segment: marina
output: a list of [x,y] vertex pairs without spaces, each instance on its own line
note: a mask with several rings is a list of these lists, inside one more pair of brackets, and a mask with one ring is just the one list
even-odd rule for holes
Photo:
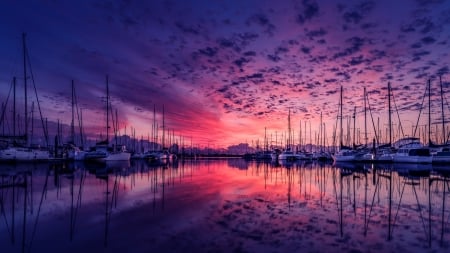
[[427,252],[431,253],[450,252],[450,56],[450,1],[372,0],[290,0],[272,1],[250,0],[206,1],[202,0],[102,1],[81,0],[77,1],[0,1],[0,213],[0,252],[215,252],[309,252]]

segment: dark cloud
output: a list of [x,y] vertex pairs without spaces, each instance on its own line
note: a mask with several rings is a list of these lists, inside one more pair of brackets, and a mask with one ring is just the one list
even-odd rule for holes
[[244,56],[250,57],[251,56],[256,56],[256,52],[252,51],[246,51],[248,52],[244,52]]
[[256,24],[264,28],[264,32],[272,37],[275,29],[275,25],[272,24],[269,19],[265,14],[261,13],[258,14],[255,14],[252,16],[247,20],[247,24],[251,25],[252,24]]
[[385,51],[376,49],[372,49],[374,50],[370,50],[370,54],[376,59],[381,59],[387,56]]
[[356,57],[352,57],[350,61],[349,62],[350,65],[358,65],[364,62],[364,59],[362,55]]
[[361,28],[362,29],[367,30],[372,29],[377,27],[379,26],[375,23],[365,23],[360,26]]
[[297,16],[297,19],[296,19],[299,24],[303,24],[306,22],[319,15],[319,6],[317,2],[313,0],[303,0],[302,3],[300,12]]
[[282,46],[278,47],[277,47],[275,51],[275,54],[278,54],[276,55],[280,54],[285,53],[289,51],[289,49],[285,47],[280,47]]
[[310,54],[311,49],[305,46],[303,46],[302,45],[301,50],[304,54]]
[[186,25],[185,23],[178,21],[176,23],[175,21],[175,26],[181,31],[184,33],[189,34],[198,35],[200,34],[200,30],[194,27]]
[[360,3],[355,6],[350,10],[343,13],[343,18],[346,23],[358,24],[373,10],[375,6],[375,2],[373,1],[366,1]]
[[421,60],[423,56],[429,55],[431,53],[428,51],[423,50],[421,51],[414,52],[412,56],[413,56],[413,61],[417,61]]
[[407,33],[414,32],[418,32],[423,34],[427,34],[433,31],[440,29],[429,17],[419,17],[410,23],[402,25],[400,29],[403,32]]
[[435,42],[436,41],[433,37],[429,36],[425,37],[420,40],[425,44],[431,44]]
[[324,81],[327,83],[335,83],[339,80],[335,79],[325,79]]
[[261,73],[257,73],[250,75],[246,76],[247,79],[262,78],[263,78],[263,74]]
[[200,49],[198,51],[199,53],[206,56],[210,57],[214,57],[217,54],[218,50],[219,49],[215,48],[207,47],[208,48]]
[[308,36],[311,40],[317,37],[321,37],[326,35],[327,33],[325,29],[323,28],[321,28],[317,30],[312,30],[307,32],[306,34],[307,38]]
[[450,72],[450,70],[448,66],[443,66],[445,67],[442,67],[438,69],[436,74],[439,75],[449,74]]
[[412,46],[409,46],[413,49],[417,49],[422,47],[422,44],[418,42],[416,43],[410,45]]
[[427,7],[431,5],[436,5],[440,4],[445,3],[445,0],[415,0],[415,2],[416,2],[422,7]]
[[240,68],[241,68],[245,65],[244,64],[249,62],[249,60],[243,57],[242,57],[238,59],[233,62],[235,64]]
[[278,55],[274,55],[271,54],[267,55],[267,58],[272,61],[275,62],[277,62],[281,60],[281,59]]
[[360,51],[361,47],[366,43],[366,39],[360,37],[356,37],[356,36],[346,40],[346,44],[347,43],[351,45],[342,51],[337,53],[333,56],[333,58],[337,58],[344,57],[348,56]]
[[353,12],[348,12],[344,13],[343,17],[346,22],[351,23],[358,24],[363,18],[362,14],[356,11],[351,11]]

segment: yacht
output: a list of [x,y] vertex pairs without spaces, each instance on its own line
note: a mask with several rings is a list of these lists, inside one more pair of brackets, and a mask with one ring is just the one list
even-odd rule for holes
[[404,144],[400,144],[397,152],[393,156],[393,162],[398,163],[432,163],[433,156],[431,155],[430,148],[423,146],[420,142],[418,138],[412,137],[402,139],[400,143],[406,143]]
[[7,147],[7,148],[0,150],[0,161],[45,161],[49,160],[50,156],[50,154],[48,150],[37,148],[26,147],[12,146]]

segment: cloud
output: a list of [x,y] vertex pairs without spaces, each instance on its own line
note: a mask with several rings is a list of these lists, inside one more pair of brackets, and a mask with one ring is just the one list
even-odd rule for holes
[[313,0],[303,0],[301,3],[300,12],[297,16],[296,20],[297,20],[298,23],[302,25],[319,15],[319,6],[317,2]]
[[373,10],[375,6],[375,2],[373,1],[365,1],[358,4],[357,4],[351,9],[343,13],[343,18],[346,23],[357,24],[359,24],[364,18],[366,16]]

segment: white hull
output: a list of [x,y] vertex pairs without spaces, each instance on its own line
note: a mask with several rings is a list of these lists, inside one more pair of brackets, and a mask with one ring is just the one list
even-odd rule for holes
[[25,148],[13,147],[9,147],[9,148],[2,150],[0,150],[0,161],[45,161],[49,160],[50,156],[49,152],[46,150],[33,149]]
[[450,156],[438,156],[434,155],[432,159],[432,163],[443,164],[450,164]]
[[279,155],[276,153],[272,153],[271,155],[271,159],[275,161],[276,160],[277,160]]
[[333,157],[334,162],[351,162],[356,160],[356,154],[355,152],[351,150],[344,149],[342,150],[341,150],[337,153],[331,156]]
[[281,153],[278,157],[279,160],[297,160],[301,159],[299,155],[291,153],[285,154],[286,153]]
[[118,152],[116,153],[109,153],[106,158],[103,159],[106,161],[129,161],[131,156],[131,154],[127,152]]
[[398,155],[394,155],[393,158],[393,162],[398,163],[432,163],[432,156],[408,156]]
[[387,163],[393,162],[393,156],[392,154],[390,155],[382,155],[376,158],[377,163],[378,162]]
[[83,151],[76,151],[72,150],[68,152],[68,159],[70,160],[79,161],[83,161],[85,158],[85,156],[87,152]]
[[154,152],[150,152],[143,157],[146,159],[153,160],[166,161],[171,160],[173,155],[166,151],[156,151]]
[[431,155],[430,154],[430,150],[427,148],[417,147],[419,148],[403,148],[398,150],[393,156],[393,162],[396,163],[432,163],[433,156]]
[[334,161],[337,162],[350,162],[355,161],[355,156],[353,155],[334,155],[332,156]]
[[432,162],[438,164],[450,164],[450,151],[447,147],[437,152],[433,155]]

